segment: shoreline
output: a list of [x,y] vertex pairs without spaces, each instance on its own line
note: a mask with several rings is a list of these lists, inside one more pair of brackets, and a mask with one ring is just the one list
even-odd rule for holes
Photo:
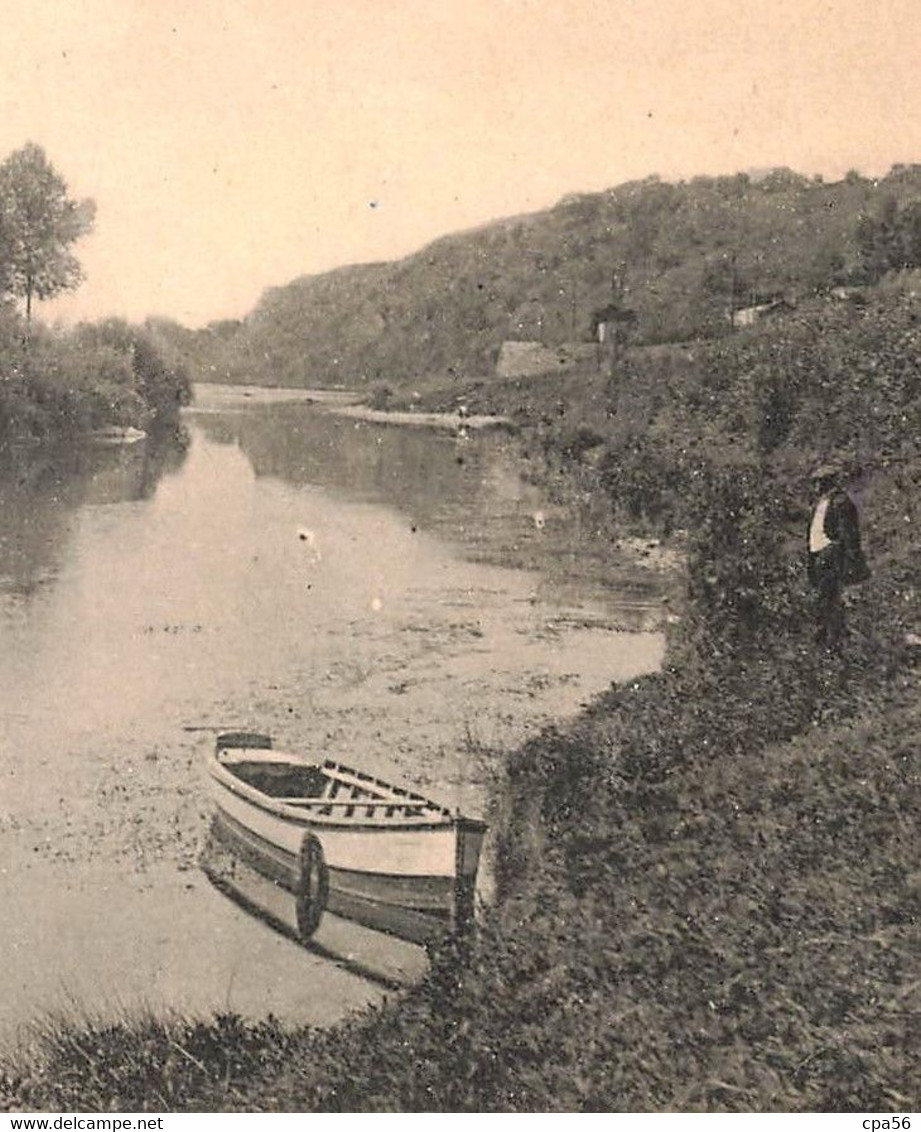
[[512,431],[515,425],[509,417],[481,414],[474,414],[467,416],[446,413],[404,410],[379,410],[360,404],[322,404],[323,410],[329,413],[371,423],[399,426],[422,427],[452,431],[460,435],[465,431],[501,430]]

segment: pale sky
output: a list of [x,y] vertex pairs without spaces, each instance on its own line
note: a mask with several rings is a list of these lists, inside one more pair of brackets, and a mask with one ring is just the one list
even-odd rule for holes
[[38,307],[42,318],[166,314],[190,325],[246,314],[265,288],[341,264],[399,257],[444,233],[548,206],[569,192],[596,190],[655,173],[670,179],[780,165],[836,178],[852,167],[878,174],[896,162],[921,162],[921,2],[915,0],[27,0],[3,0],[0,34],[0,157],[31,140],[41,145],[76,195],[94,197],[98,206],[95,232],[75,248],[89,278],[72,297]]

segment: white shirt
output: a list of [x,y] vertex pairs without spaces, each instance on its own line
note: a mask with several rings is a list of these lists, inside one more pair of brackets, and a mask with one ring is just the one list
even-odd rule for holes
[[817,553],[832,544],[825,532],[825,519],[829,501],[828,496],[822,496],[818,502],[813,515],[809,532],[809,552]]

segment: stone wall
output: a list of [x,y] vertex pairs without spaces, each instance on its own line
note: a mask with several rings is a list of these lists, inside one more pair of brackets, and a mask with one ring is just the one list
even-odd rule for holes
[[497,361],[496,372],[499,377],[519,377],[534,376],[555,372],[565,372],[580,364],[597,358],[597,345],[587,343],[565,344],[552,348],[536,341],[507,341],[502,344]]

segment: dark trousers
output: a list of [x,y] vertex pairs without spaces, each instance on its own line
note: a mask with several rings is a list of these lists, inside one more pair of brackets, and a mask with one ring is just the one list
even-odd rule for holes
[[816,639],[819,644],[829,648],[837,648],[841,643],[846,633],[846,623],[843,599],[843,583],[841,565],[837,555],[826,555],[825,552],[811,556],[809,573],[816,595],[815,607],[817,624]]

